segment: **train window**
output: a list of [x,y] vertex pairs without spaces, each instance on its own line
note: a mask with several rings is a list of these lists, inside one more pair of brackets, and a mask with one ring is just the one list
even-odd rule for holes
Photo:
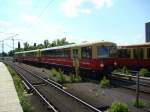
[[86,46],[88,47],[82,47],[81,50],[81,57],[83,58],[87,58],[88,59],[92,58],[92,47],[90,46]]
[[109,55],[109,48],[104,46],[97,46],[97,57],[100,58],[108,57]]
[[69,49],[65,49],[64,52],[64,57],[68,57],[66,58],[70,57],[70,50]]
[[150,48],[147,48],[147,58],[150,58]]
[[137,48],[139,49],[134,49],[133,52],[134,58],[137,59],[143,59],[144,57],[144,53],[143,48]]
[[109,46],[109,57],[116,57],[117,55],[117,47],[113,45],[111,46]]
[[120,49],[118,52],[118,56],[121,58],[130,58],[131,50],[129,49]]

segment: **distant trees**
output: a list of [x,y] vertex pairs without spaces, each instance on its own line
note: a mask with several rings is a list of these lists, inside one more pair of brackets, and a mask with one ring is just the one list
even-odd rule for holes
[[44,47],[47,48],[49,44],[49,41],[48,40],[44,40]]
[[[45,39],[47,40],[44,40],[44,42],[39,44],[35,43],[32,45],[31,45],[27,42],[26,42],[23,44],[24,46],[22,49],[21,46],[20,42],[18,42],[18,46],[14,51],[15,52],[25,51],[39,49],[52,47],[65,45],[72,44],[74,43],[70,43],[66,40],[65,36],[64,38],[53,40],[50,44],[49,40]],[[13,51],[9,51],[11,52],[8,53],[9,56],[12,56],[13,55]]]
[[24,44],[24,48],[25,52],[27,50],[29,50],[29,46],[31,46],[27,43],[29,42],[25,42]]

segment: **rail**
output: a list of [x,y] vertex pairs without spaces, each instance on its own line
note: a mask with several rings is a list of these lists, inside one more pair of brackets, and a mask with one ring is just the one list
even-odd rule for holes
[[16,66],[24,70],[33,75],[42,80],[56,88],[64,93],[69,96],[76,100],[80,103],[81,103],[90,108],[96,112],[103,112],[101,111],[95,107],[80,99],[68,92],[63,89],[63,86],[58,83],[53,81],[49,79],[46,79],[41,77],[37,74],[33,73],[30,71],[19,66],[15,64],[15,66]]
[[29,86],[40,96],[43,101],[47,104],[49,108],[53,110],[54,112],[58,112],[57,108],[56,110],[54,106],[50,104],[50,102],[45,99],[47,98],[44,98],[44,96],[31,84],[23,75],[18,72],[17,72]]

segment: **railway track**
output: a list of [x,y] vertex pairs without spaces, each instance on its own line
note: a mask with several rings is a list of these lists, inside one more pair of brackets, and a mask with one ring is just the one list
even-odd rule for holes
[[73,95],[68,92],[66,92],[63,88],[63,86],[49,79],[41,77],[40,75],[31,71],[26,68],[24,68],[13,63],[8,63],[8,62],[6,63],[12,67],[12,68],[16,70],[17,73],[21,76],[25,83],[26,87],[38,95],[47,105],[50,110],[54,112],[80,112],[78,111],[87,112],[101,112],[100,110],[93,106],[80,99]]
[[[125,76],[121,77],[121,76],[112,75],[111,78],[111,84],[122,87],[133,90],[137,91],[136,90],[136,86],[137,88],[136,83],[136,77]],[[143,93],[150,94],[150,80],[146,79],[146,81],[143,80],[145,79],[140,79],[139,83],[140,89],[139,87],[139,91]]]

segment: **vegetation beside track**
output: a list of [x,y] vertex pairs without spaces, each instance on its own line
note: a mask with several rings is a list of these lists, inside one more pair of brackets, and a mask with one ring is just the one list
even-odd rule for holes
[[140,76],[145,77],[150,77],[150,73],[147,69],[143,68],[141,70],[140,68],[139,74]]
[[128,75],[132,73],[131,72],[125,65],[123,68],[119,68],[114,70],[112,73],[117,75],[118,74]]
[[139,101],[138,103],[136,99],[134,99],[133,101],[132,99],[132,103],[135,107],[139,108],[143,108],[146,107],[146,102],[145,104],[144,100],[139,99]]
[[[118,74],[125,75],[131,75],[131,73],[132,75],[131,70],[129,70],[125,65],[123,68],[119,68],[114,70],[112,73],[115,75],[120,75]],[[149,73],[148,69],[144,68],[141,68],[139,71],[139,75],[142,77],[150,77],[150,71]]]
[[11,67],[7,65],[7,67],[9,71],[12,76],[16,90],[20,101],[22,107],[24,112],[31,112],[31,107],[29,99],[28,99],[24,90],[24,87],[20,78],[17,74]]
[[61,69],[58,70],[54,68],[53,68],[51,69],[50,70],[50,75],[57,78],[59,83],[70,83],[75,82],[79,82],[83,79],[78,75],[77,76],[74,74],[66,75],[62,72],[64,71],[59,70]]
[[128,108],[127,104],[118,102],[113,102],[111,106],[107,111],[108,112],[128,112]]
[[110,85],[110,81],[107,79],[106,79],[105,75],[102,80],[100,82],[100,86],[103,88],[105,88],[109,86]]

